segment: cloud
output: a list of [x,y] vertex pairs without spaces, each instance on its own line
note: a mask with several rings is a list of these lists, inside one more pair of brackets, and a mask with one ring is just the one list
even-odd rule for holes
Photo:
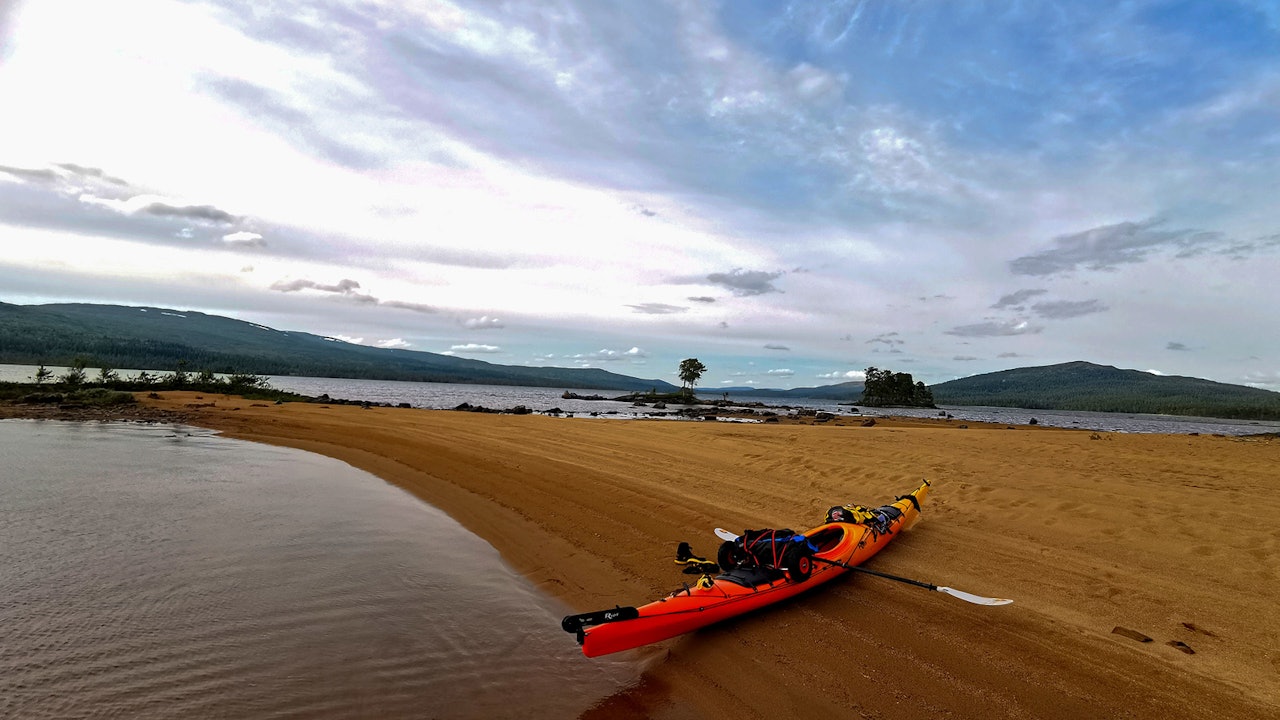
[[500,329],[505,327],[502,321],[498,318],[485,315],[480,317],[467,319],[463,323],[464,327],[474,330],[495,329]]
[[979,360],[980,358],[973,356],[961,355],[957,355],[952,357],[952,361],[963,362],[967,362]]
[[228,225],[238,222],[238,217],[211,205],[181,204],[153,195],[138,195],[122,200],[101,197],[90,193],[85,193],[78,196],[81,203],[106,208],[122,214],[137,215],[148,215],[164,218],[173,218]]
[[[306,151],[311,151],[334,162],[357,170],[383,167],[385,159],[378,154],[351,144],[316,120],[325,114],[315,112],[318,108],[301,108],[285,94],[238,78],[206,75],[198,83],[201,89],[243,109],[247,117],[274,130],[276,134]],[[338,114],[343,103],[348,102],[348,108],[357,107],[348,88],[330,85],[324,97],[308,98],[309,104],[318,102],[329,106],[328,110]],[[351,133],[350,137],[360,137],[358,133]]]
[[852,381],[850,380],[860,381],[865,380],[865,371],[861,370],[851,370],[842,372],[838,371],[820,374],[815,377],[822,379],[836,379],[844,381]]
[[1039,295],[1047,293],[1047,290],[1041,289],[1024,289],[1003,296],[994,304],[990,307],[993,309],[1001,309],[1012,308],[1016,310],[1021,310],[1026,300]]
[[222,236],[222,241],[230,245],[246,247],[265,247],[266,244],[261,234],[245,231],[239,231]]
[[1190,349],[1188,346],[1181,342],[1169,341],[1166,346],[1166,350],[1175,351],[1189,351]]
[[[261,233],[241,225],[245,219],[213,204],[187,202],[160,195],[135,186],[101,168],[71,163],[57,163],[38,169],[2,166],[0,172],[0,218],[9,224],[32,228],[47,228],[84,236],[113,237],[135,242],[190,248],[202,242],[221,247],[243,249],[266,246]],[[326,242],[308,242],[305,233],[295,248],[311,254],[336,251],[335,246]],[[16,177],[17,183],[4,182]]]
[[60,176],[52,170],[46,168],[36,169],[31,169],[0,165],[0,173],[6,174],[24,181],[45,183],[59,180]]
[[648,353],[641,348],[632,346],[629,350],[623,351],[604,349],[589,353],[583,353],[565,356],[569,359],[580,361],[589,361],[612,362],[627,360],[639,362],[648,357]]
[[492,345],[472,343],[453,345],[446,354],[460,353],[465,354],[493,354],[502,352],[502,348]]
[[1031,325],[1025,320],[1011,320],[1009,321],[988,321],[980,323],[959,326],[944,332],[947,334],[962,337],[995,337],[1034,334],[1040,333],[1044,328]]
[[352,344],[363,344],[363,337],[353,337],[337,334],[338,335],[327,336],[326,339],[343,341],[341,342]]
[[325,284],[307,279],[297,279],[289,281],[280,280],[271,285],[270,289],[282,292],[295,292],[306,289],[311,289],[323,292],[342,294],[349,294],[360,288],[359,282],[349,279],[343,279],[334,284]]
[[438,309],[433,306],[425,304],[394,300],[384,300],[380,301],[375,299],[374,302],[382,306],[413,311],[426,314],[433,314],[438,312]]
[[1256,387],[1266,389],[1280,388],[1280,371],[1252,371],[1247,373],[1243,379],[1244,384],[1252,387]]
[[103,169],[92,167],[87,167],[72,163],[58,163],[56,166],[81,177],[100,179],[112,184],[122,186],[129,186],[128,182],[122,179],[107,174]]
[[131,183],[110,175],[104,169],[88,167],[74,163],[54,163],[45,168],[18,168],[11,165],[0,165],[0,172],[27,182],[54,186],[56,190],[72,195],[89,190],[112,193],[132,191],[136,196],[137,188],[132,188]]
[[888,333],[883,333],[867,341],[866,344],[882,344],[891,347],[905,344],[903,340],[897,338],[899,332],[890,332]]
[[237,221],[237,217],[227,212],[210,205],[176,205],[160,201],[153,201],[141,206],[137,212],[164,217],[173,217],[205,221],[222,224],[231,224]]
[[396,300],[381,300],[371,295],[358,292],[361,284],[354,280],[345,278],[334,284],[327,284],[308,279],[280,280],[269,286],[271,290],[287,293],[310,290],[334,294],[356,303],[403,309],[429,314],[437,313],[437,309],[430,305]]
[[674,314],[686,312],[689,308],[661,303],[644,303],[636,305],[626,305],[638,313],[655,315]]
[[399,348],[407,348],[412,346],[412,344],[400,338],[394,338],[374,343],[377,347],[390,349]]
[[794,84],[794,89],[797,95],[806,100],[813,100],[827,98],[835,99],[844,84],[844,79],[805,62],[801,62],[786,73],[786,78]]
[[1041,317],[1052,319],[1064,319],[1102,312],[1110,309],[1096,299],[1084,301],[1056,301],[1037,303],[1032,306],[1032,310]]
[[1152,219],[1140,222],[1125,222],[1095,228],[1078,233],[1055,237],[1052,248],[1012,260],[1009,267],[1017,275],[1046,276],[1070,272],[1083,268],[1087,270],[1113,270],[1122,265],[1140,263],[1160,252],[1174,250],[1178,257],[1187,257],[1229,245],[1223,233],[1196,229],[1165,229],[1163,220]]
[[716,298],[709,296],[691,296],[686,299],[692,302],[705,303],[716,303]]
[[781,345],[779,344],[769,343],[764,345],[764,349],[770,350],[783,351],[788,351],[791,349],[787,346]]
[[1013,352],[1002,352],[996,357],[1001,358],[1014,358],[1023,357],[1019,353]]
[[767,375],[775,377],[790,377],[795,374],[794,370],[783,368],[781,369],[771,369],[766,372]]
[[772,282],[782,276],[784,272],[749,271],[738,268],[726,273],[711,273],[705,278],[711,283],[723,286],[738,296],[752,296],[782,291],[773,286]]
[[1221,255],[1229,257],[1235,260],[1241,260],[1257,253],[1280,247],[1280,234],[1270,234],[1250,240],[1235,241],[1225,245],[1217,252]]

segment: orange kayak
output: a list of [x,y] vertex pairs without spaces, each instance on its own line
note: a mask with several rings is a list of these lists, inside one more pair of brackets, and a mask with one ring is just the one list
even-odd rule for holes
[[[913,492],[872,511],[871,517],[855,522],[831,522],[820,525],[794,538],[806,545],[807,551],[802,555],[793,555],[790,564],[798,567],[770,570],[755,567],[721,568],[721,573],[692,587],[687,586],[639,608],[626,607],[568,616],[562,622],[563,629],[576,635],[586,656],[596,657],[661,641],[784,600],[834,579],[850,571],[839,565],[857,566],[875,555],[917,519],[928,489],[927,481]],[[853,513],[849,518],[860,517],[863,513]]]

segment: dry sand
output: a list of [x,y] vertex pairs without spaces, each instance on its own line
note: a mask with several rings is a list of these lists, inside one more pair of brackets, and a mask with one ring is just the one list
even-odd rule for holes
[[856,419],[816,424],[747,424],[559,418],[295,403],[278,405],[170,392],[147,405],[186,412],[188,421],[240,438],[295,447],[338,458],[397,484],[447,512],[490,543],[542,588],[582,611],[649,601],[677,587],[683,578],[671,558],[682,539],[704,554],[715,553],[714,527],[812,527],[834,503],[883,503],[929,479],[934,484],[920,523],[872,561],[868,567],[987,595],[1015,598],[1012,606],[988,608],[878,578],[852,575],[784,605],[634,652],[647,666],[641,684],[604,702],[588,717],[724,718],[858,717],[881,718],[1276,718],[1280,709],[1280,439],[1114,434],[1074,430],[901,419],[861,428]]

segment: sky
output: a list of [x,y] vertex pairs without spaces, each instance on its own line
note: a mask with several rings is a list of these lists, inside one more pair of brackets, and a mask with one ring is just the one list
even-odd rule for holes
[[995,371],[1077,360],[1280,390],[1280,4],[1276,0],[993,2],[967,0],[499,2],[415,0],[198,1],[0,0],[0,302],[92,302],[196,310],[368,345],[444,353],[508,365],[586,367],[676,382],[679,361],[695,356],[708,368],[698,387],[807,387],[861,379],[868,366],[909,373],[928,384]]

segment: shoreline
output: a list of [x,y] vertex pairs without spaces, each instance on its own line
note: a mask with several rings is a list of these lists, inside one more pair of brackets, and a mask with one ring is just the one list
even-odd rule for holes
[[[870,563],[876,569],[1017,601],[1006,608],[975,608],[944,596],[867,577],[850,577],[780,606],[633,653],[647,667],[641,684],[602,703],[587,717],[790,717],[817,713],[902,719],[928,713],[964,717],[1262,717],[1280,710],[1280,613],[1270,599],[1280,596],[1280,507],[1275,438],[1119,434],[969,422],[967,430],[935,420],[879,417],[873,428],[850,422],[752,424],[603,420],[295,403],[274,405],[232,397],[167,392],[121,414],[118,407],[61,419],[177,422],[221,431],[230,437],[293,447],[335,457],[406,489],[489,541],[516,570],[579,611],[648,602],[678,587],[682,579],[669,556],[681,540],[703,555],[715,552],[711,527],[812,527],[831,504],[878,504],[914,488],[924,476],[935,484],[920,524]],[[1118,627],[1153,639],[1147,644],[1113,632]]]

